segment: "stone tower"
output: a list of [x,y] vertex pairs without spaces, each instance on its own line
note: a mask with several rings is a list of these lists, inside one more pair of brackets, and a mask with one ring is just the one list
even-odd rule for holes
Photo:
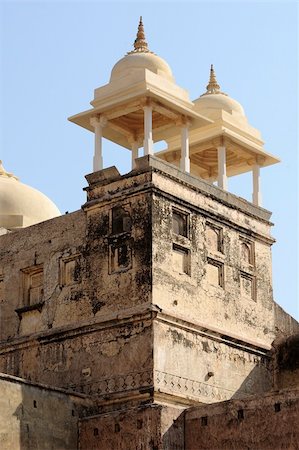
[[[147,449],[180,448],[181,437],[174,437],[176,430],[169,431],[172,423],[186,407],[266,392],[272,384],[269,368],[269,352],[273,339],[280,333],[289,334],[298,324],[273,301],[271,273],[271,213],[261,207],[260,168],[279,161],[265,151],[259,132],[249,125],[242,106],[221,91],[212,66],[206,93],[192,103],[187,92],[176,84],[168,63],[148,50],[141,19],[133,49],[113,67],[109,84],[96,89],[91,109],[70,118],[75,123],[95,133],[94,171],[87,176],[87,200],[81,210],[1,236],[0,295],[1,317],[0,372],[91,396],[97,405],[80,422],[81,448],[142,448]],[[120,145],[132,152],[132,171],[122,176],[115,167],[102,168],[102,136]],[[227,177],[253,171],[253,203],[249,202],[228,192]],[[167,141],[167,149],[154,155],[154,141]],[[145,155],[138,155],[141,147]]]

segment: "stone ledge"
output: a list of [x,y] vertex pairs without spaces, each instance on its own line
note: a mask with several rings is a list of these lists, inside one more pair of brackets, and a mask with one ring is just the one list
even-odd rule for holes
[[225,343],[228,345],[237,347],[249,352],[257,354],[263,357],[267,356],[267,353],[271,350],[271,346],[260,341],[254,341],[235,334],[233,333],[228,333],[224,330],[201,323],[197,321],[190,322],[187,318],[180,316],[174,316],[171,312],[164,309],[157,314],[157,320],[168,324],[172,324],[178,327],[191,332],[195,332],[205,337]]
[[42,389],[47,390],[53,391],[70,396],[78,397],[84,399],[89,399],[89,396],[85,394],[76,392],[62,388],[57,387],[33,381],[7,374],[3,373],[0,373],[0,382],[2,381],[1,380],[17,384],[22,384]]
[[198,189],[202,192],[213,197],[217,200],[222,202],[229,206],[251,215],[255,216],[264,221],[269,222],[272,214],[271,212],[261,207],[256,206],[244,199],[226,191],[202,179],[193,176],[187,173],[182,171],[176,167],[152,155],[148,155],[136,159],[136,169],[127,175],[131,175],[135,172],[145,172],[154,169],[188,185],[189,187]]

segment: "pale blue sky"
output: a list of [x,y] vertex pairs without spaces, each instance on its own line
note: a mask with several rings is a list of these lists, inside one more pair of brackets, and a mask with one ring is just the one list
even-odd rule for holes
[[[92,171],[93,135],[67,121],[67,117],[89,108],[89,102],[93,96],[93,89],[107,83],[113,66],[132,46],[136,33],[139,16],[143,15],[146,33],[150,49],[168,61],[179,85],[189,90],[191,100],[204,92],[209,73],[209,65],[213,63],[222,89],[242,104],[251,124],[262,131],[266,150],[282,158],[282,163],[262,170],[263,206],[273,212],[273,235],[278,241],[273,247],[274,297],[287,311],[298,317],[297,288],[297,224],[298,220],[297,110],[297,4],[293,2],[154,2],[48,1],[30,2],[1,1],[0,5],[1,21],[1,138],[0,155],[8,171],[13,171],[22,181],[35,187],[50,197],[63,212],[79,209],[86,199],[82,189],[87,184],[83,176]],[[104,142],[104,162],[106,166],[116,165],[122,173],[129,170],[130,153],[126,150]],[[247,198],[251,196],[251,180],[249,175],[229,180],[229,190]]]

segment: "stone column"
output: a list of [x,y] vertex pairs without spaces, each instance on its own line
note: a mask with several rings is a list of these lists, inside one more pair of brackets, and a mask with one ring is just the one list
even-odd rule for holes
[[254,163],[252,171],[253,187],[252,201],[254,205],[261,206],[262,202],[261,190],[260,183],[260,166],[258,163]]
[[143,107],[144,113],[144,155],[152,155],[153,153],[153,149],[152,128],[152,106],[150,105],[146,105]]
[[222,188],[223,190],[227,190],[227,184],[226,165],[226,147],[224,146],[220,146],[217,148],[218,156],[218,187]]
[[138,150],[139,148],[138,143],[137,141],[133,141],[131,144],[132,160],[132,170],[134,169],[136,164],[135,163],[136,158],[138,158]]
[[90,119],[90,124],[94,127],[95,137],[95,145],[93,161],[93,171],[95,172],[103,169],[103,165],[102,144],[102,130],[105,125],[106,125],[107,121],[102,117],[95,117]]
[[180,166],[181,170],[185,172],[190,173],[190,166],[189,145],[189,135],[188,124],[184,124],[181,129],[181,155]]

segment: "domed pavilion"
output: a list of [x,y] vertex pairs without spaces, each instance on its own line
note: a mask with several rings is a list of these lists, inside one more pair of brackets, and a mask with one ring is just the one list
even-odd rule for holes
[[93,172],[103,169],[102,144],[102,136],[130,150],[132,155],[132,169],[135,169],[135,161],[139,156],[139,149],[143,147],[145,155],[154,155],[153,144],[159,141],[164,141],[168,144],[165,150],[155,153],[155,156],[162,159],[183,171],[212,183],[217,182],[218,187],[227,191],[227,178],[236,175],[251,171],[253,176],[253,187],[252,202],[261,207],[260,168],[279,162],[277,158],[271,155],[264,150],[260,132],[249,124],[242,105],[221,91],[212,65],[206,92],[192,102],[187,91],[176,84],[172,71],[167,62],[149,50],[141,17],[133,49],[115,64],[108,84],[94,90],[94,98],[91,102],[92,108],[68,119],[73,122],[95,133],[95,148],[93,164]]

